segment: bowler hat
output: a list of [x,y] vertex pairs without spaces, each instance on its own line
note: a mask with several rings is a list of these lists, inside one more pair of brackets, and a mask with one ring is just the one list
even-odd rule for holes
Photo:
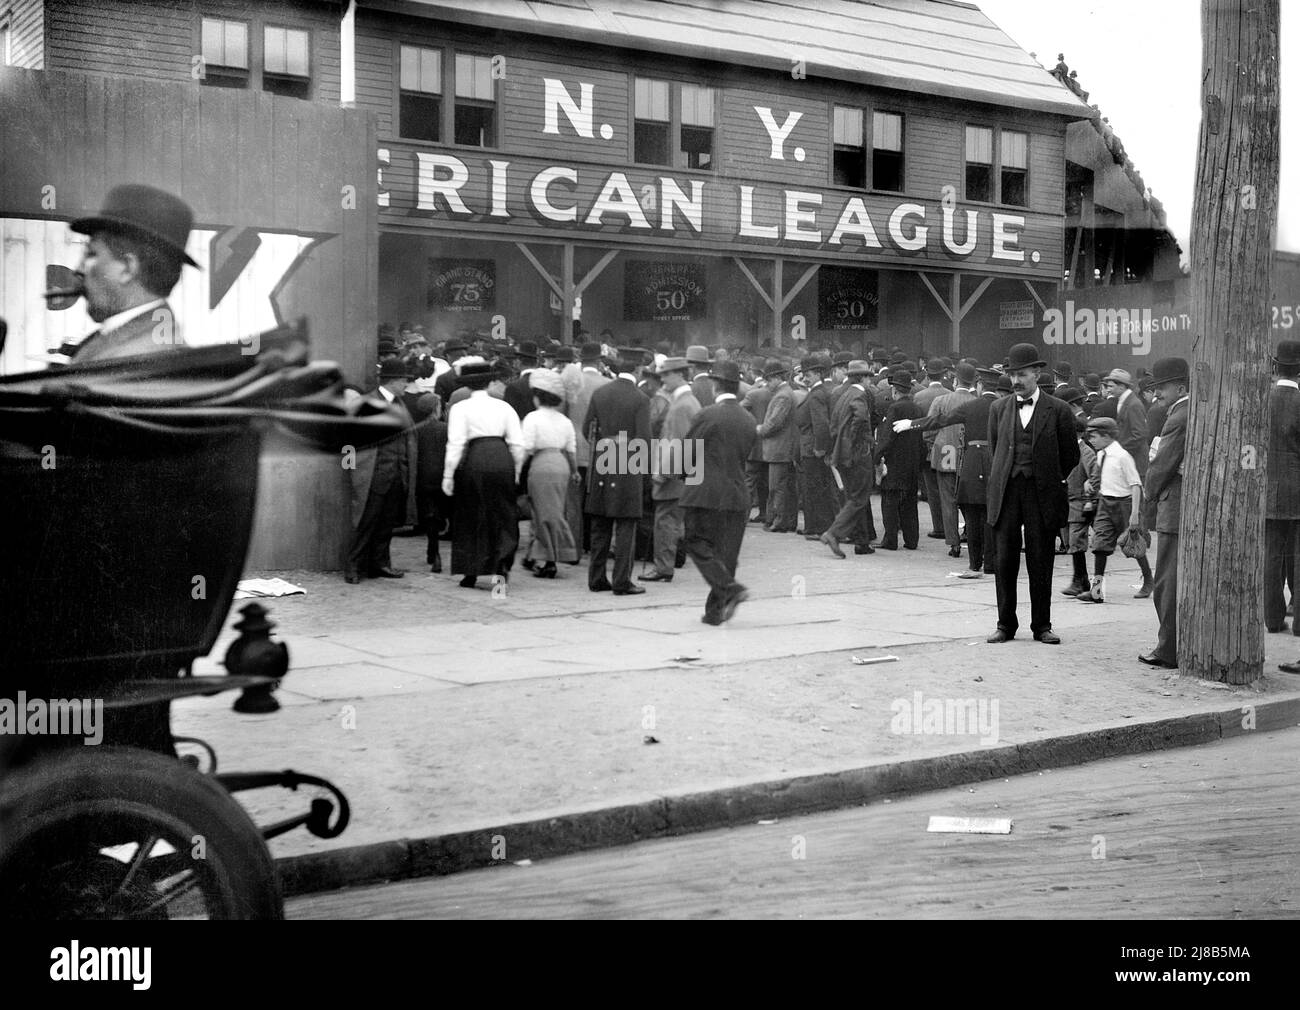
[[1275,363],[1285,365],[1300,365],[1300,341],[1294,340],[1281,340],[1277,346],[1276,353],[1272,355],[1272,359]]
[[1062,361],[1057,363],[1054,369],[1054,374],[1058,377],[1064,380],[1070,379],[1073,374],[1072,365],[1068,362]]
[[1012,346],[1008,352],[1006,366],[1008,371],[1013,371],[1021,369],[1046,367],[1046,362],[1035,345],[1028,343],[1023,343]]
[[1120,383],[1131,388],[1133,385],[1133,379],[1129,372],[1117,368],[1113,370],[1105,377],[1105,381],[1111,381]]
[[977,375],[977,369],[972,365],[963,362],[956,365],[956,371],[957,381],[962,384],[968,386],[976,381]]
[[872,374],[872,367],[869,362],[862,360],[854,360],[848,363],[847,372],[848,376],[860,376]]
[[532,341],[521,341],[517,351],[513,354],[518,359],[536,362],[538,359],[538,345]]
[[1013,387],[1011,379],[1008,374],[1003,373],[999,377],[995,388],[997,392],[1002,393],[1002,392],[1009,393],[1013,391]]
[[485,361],[480,358],[466,361],[458,370],[458,378],[461,385],[472,386],[486,386],[495,377],[496,367],[494,363]]
[[890,366],[891,365],[902,363],[907,361],[907,357],[905,353],[900,350],[895,349],[891,354],[889,361]]
[[803,361],[802,366],[803,371],[806,372],[813,370],[824,372],[828,372],[832,367],[831,359],[826,355],[821,353],[817,353],[810,356]]
[[1081,403],[1085,397],[1085,391],[1081,388],[1067,386],[1055,394],[1057,398],[1067,403],[1074,404]]
[[379,378],[381,382],[399,378],[408,378],[408,372],[407,364],[402,358],[389,358],[380,363]]
[[1083,376],[1082,381],[1085,390],[1096,392],[1100,391],[1101,383],[1100,376],[1096,373],[1088,373]]
[[[1181,381],[1186,382],[1189,378],[1189,365],[1186,359],[1181,357],[1168,357],[1156,360],[1151,368],[1151,380],[1153,385],[1159,385],[1163,383]],[[1282,342],[1294,344],[1298,355],[1300,355],[1300,342]],[[1300,364],[1300,356],[1295,363]]]
[[779,359],[772,358],[766,361],[762,374],[765,379],[779,375],[788,374],[791,370],[789,365]]
[[981,380],[988,382],[995,382],[1001,374],[997,369],[990,367],[979,367],[976,370]]
[[468,351],[468,346],[462,337],[453,337],[444,343],[444,353],[456,351]]
[[569,363],[574,362],[573,348],[567,345],[557,344],[548,349],[547,356],[552,357],[556,363],[564,362]]
[[832,367],[845,366],[854,361],[852,353],[845,351],[835,353],[831,360]]
[[687,347],[685,358],[689,364],[711,364],[711,358],[707,347],[703,345],[692,345]]
[[599,343],[589,342],[582,345],[580,351],[580,360],[584,362],[597,361],[602,357],[602,348]]
[[1090,419],[1087,424],[1088,431],[1103,431],[1113,436],[1118,431],[1118,424],[1116,420],[1108,416],[1098,416]]
[[913,384],[913,377],[910,371],[904,370],[897,370],[892,372],[889,378],[889,384],[894,387],[910,391]]
[[110,190],[99,214],[74,220],[69,227],[76,233],[91,235],[98,231],[118,232],[147,239],[176,255],[186,264],[197,267],[197,263],[184,251],[193,223],[193,214],[189,206],[171,193],[147,185],[127,184],[117,186]]
[[735,362],[730,360],[714,363],[707,375],[708,378],[739,383],[741,376],[739,365]]
[[943,359],[937,358],[931,358],[927,363],[925,367],[926,374],[930,376],[941,375],[946,371],[948,366],[945,365]]

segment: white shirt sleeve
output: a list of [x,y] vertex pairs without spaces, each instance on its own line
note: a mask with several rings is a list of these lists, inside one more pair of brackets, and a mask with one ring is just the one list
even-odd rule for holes
[[566,427],[566,439],[565,448],[568,453],[576,454],[576,429],[572,421],[563,415],[560,415]]
[[467,443],[468,427],[466,411],[462,405],[469,401],[462,401],[451,406],[448,422],[448,438],[443,475],[444,480],[452,478],[461,460]]
[[521,425],[522,442],[525,452],[531,453],[537,449],[539,416],[541,412],[537,409],[525,416]]
[[503,401],[499,401],[505,409],[503,415],[505,422],[505,439],[515,463],[515,477],[517,481],[521,473],[526,456],[520,422],[517,413]]

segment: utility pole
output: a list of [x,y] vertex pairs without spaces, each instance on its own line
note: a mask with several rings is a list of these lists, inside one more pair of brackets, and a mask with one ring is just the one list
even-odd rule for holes
[[1178,583],[1178,657],[1183,674],[1237,685],[1260,678],[1264,659],[1263,592],[1263,530],[1271,343],[1270,292],[1279,184],[1279,0],[1202,0],[1202,111],[1190,255],[1192,284],[1193,370],[1183,490]]

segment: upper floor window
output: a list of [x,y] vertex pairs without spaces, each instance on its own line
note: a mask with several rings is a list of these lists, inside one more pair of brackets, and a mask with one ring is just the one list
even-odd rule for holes
[[247,85],[249,68],[248,23],[238,21],[203,17],[201,28],[201,48],[204,74],[203,81],[207,84],[226,87],[243,87]]
[[455,57],[454,143],[480,147],[494,147],[496,143],[496,104],[491,57],[457,53]]
[[833,110],[833,184],[858,188],[866,188],[866,163],[864,145],[864,117],[862,109],[835,106]]
[[678,84],[647,78],[636,78],[634,82],[634,161],[645,164],[666,165],[697,169],[712,169],[715,155],[716,93],[712,88],[686,83]]
[[401,45],[400,51],[399,106],[399,135],[407,138],[438,142],[441,138],[442,96],[442,50]]
[[670,142],[671,122],[669,82],[643,78],[636,78],[634,86],[634,161],[645,164],[670,165],[672,160]]
[[285,96],[307,99],[310,94],[310,44],[308,31],[267,25],[264,29],[263,72],[263,88],[267,91]]
[[714,143],[714,109],[715,101],[713,89],[684,83],[681,87],[681,121],[680,150],[687,168],[707,169],[712,166]]
[[878,111],[873,113],[872,144],[872,189],[899,192],[903,191],[903,118],[898,114]]
[[996,130],[989,127],[968,126],[966,130],[965,171],[967,200],[990,203],[999,203],[1016,206],[1028,206],[1028,134],[1020,131]]
[[991,128],[967,126],[966,131],[965,158],[965,196],[967,200],[982,202],[994,202],[993,181],[993,132]]
[[1004,130],[1001,134],[1001,203],[1021,207],[1027,206],[1028,168],[1028,136],[1025,132],[1008,131]]

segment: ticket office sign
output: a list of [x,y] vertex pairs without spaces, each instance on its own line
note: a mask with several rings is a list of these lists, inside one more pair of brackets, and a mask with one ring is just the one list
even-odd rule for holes
[[706,274],[702,263],[673,263],[631,260],[625,264],[624,279],[624,318],[630,321],[693,321],[706,319],[708,314]]
[[428,286],[427,308],[455,312],[495,312],[495,260],[436,259],[432,257],[428,262]]
[[844,330],[856,330],[861,331],[875,329],[878,324],[878,275],[876,271],[853,268],[822,266],[818,273],[818,328],[823,331]]

